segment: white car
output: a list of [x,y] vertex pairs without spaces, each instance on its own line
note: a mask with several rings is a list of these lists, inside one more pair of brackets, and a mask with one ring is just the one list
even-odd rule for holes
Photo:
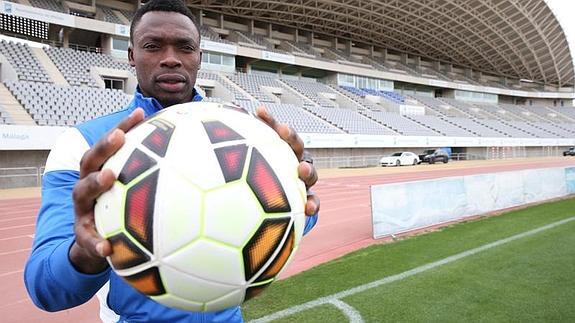
[[418,155],[411,152],[396,152],[389,156],[385,156],[380,159],[381,166],[391,166],[412,165],[417,165],[420,161]]

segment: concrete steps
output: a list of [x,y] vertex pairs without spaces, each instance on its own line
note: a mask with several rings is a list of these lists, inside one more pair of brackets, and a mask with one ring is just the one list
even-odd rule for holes
[[30,115],[26,112],[24,108],[16,99],[12,94],[5,86],[4,84],[0,83],[0,103],[4,108],[6,112],[10,115],[16,125],[29,125],[34,126],[36,124]]
[[52,80],[56,85],[69,86],[69,84],[50,58],[49,58],[45,52],[42,48],[31,47],[31,49],[34,54],[38,59]]

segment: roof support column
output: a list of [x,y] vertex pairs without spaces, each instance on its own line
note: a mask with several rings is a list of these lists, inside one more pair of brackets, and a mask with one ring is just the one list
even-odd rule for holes
[[314,42],[314,33],[312,32],[310,32],[309,36],[309,40],[308,42],[310,46],[314,46],[315,45]]
[[421,65],[421,57],[419,56],[415,56],[414,59],[414,64],[418,69]]
[[351,56],[353,43],[352,42],[351,40],[347,40],[345,43],[345,53],[349,56]]
[[433,69],[436,71],[440,72],[441,70],[441,62],[439,61],[433,61]]
[[299,42],[299,33],[298,29],[294,29],[294,42],[297,43]]
[[267,37],[270,38],[274,38],[272,37],[273,35],[273,30],[272,25],[270,22],[267,26]]
[[383,62],[387,62],[388,58],[388,52],[387,48],[382,48],[381,51],[381,57]]
[[221,29],[225,28],[224,27],[224,15],[222,14],[221,13],[218,17],[218,27]]
[[198,24],[198,25],[202,26],[204,24],[203,19],[204,13],[203,15],[203,10],[201,9],[199,9],[196,16]]
[[400,56],[400,62],[405,65],[407,65],[408,61],[408,54],[406,53],[401,53]]
[[69,44],[70,34],[72,31],[73,30],[67,27],[62,27],[59,32],[58,38],[59,36],[59,42],[61,42],[63,48],[69,48]]

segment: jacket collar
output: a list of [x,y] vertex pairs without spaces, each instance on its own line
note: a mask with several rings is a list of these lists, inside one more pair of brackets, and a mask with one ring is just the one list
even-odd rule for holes
[[[157,99],[151,97],[147,97],[143,95],[140,89],[139,85],[138,85],[135,92],[132,100],[129,105],[129,109],[130,111],[140,107],[144,109],[145,115],[146,117],[151,115],[163,109],[164,108]],[[193,96],[191,102],[203,101],[203,98],[194,87],[193,92]]]

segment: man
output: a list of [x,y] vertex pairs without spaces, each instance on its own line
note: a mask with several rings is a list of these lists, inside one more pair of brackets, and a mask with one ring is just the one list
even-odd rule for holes
[[[190,11],[180,1],[168,0],[151,0],[137,11],[131,25],[131,44],[128,52],[130,64],[136,68],[139,85],[132,101],[124,110],[93,120],[65,132],[51,152],[47,162],[42,189],[42,205],[38,217],[32,253],[26,265],[25,281],[29,294],[37,306],[48,311],[58,311],[82,304],[90,299],[98,292],[101,305],[101,316],[104,321],[151,322],[241,322],[242,318],[239,307],[230,308],[220,312],[210,313],[197,313],[181,311],[163,306],[140,294],[110,270],[105,258],[112,253],[111,244],[96,233],[94,222],[94,207],[96,198],[112,186],[116,176],[109,170],[101,170],[103,163],[123,145],[126,132],[146,117],[168,106],[202,99],[194,87],[201,59],[199,30]],[[303,156],[303,142],[288,126],[276,122],[264,109],[258,109],[258,116],[274,129],[292,148],[300,161]],[[315,223],[320,200],[310,192],[306,206],[306,233]],[[308,188],[317,182],[317,173],[311,163],[301,162],[298,168],[299,175]]]

